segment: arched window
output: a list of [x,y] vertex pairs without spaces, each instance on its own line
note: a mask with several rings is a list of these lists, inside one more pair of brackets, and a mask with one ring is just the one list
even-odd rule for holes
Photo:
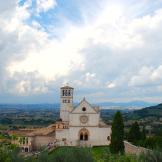
[[89,137],[89,131],[86,129],[84,128],[80,130],[79,133],[79,139],[82,141],[88,141]]
[[88,136],[87,131],[84,135],[84,140],[87,141],[88,140]]
[[25,144],[25,137],[23,137],[23,144]]
[[26,138],[26,144],[28,144],[28,138]]
[[62,96],[66,95],[65,94],[64,89],[62,92]]
[[25,152],[28,152],[29,151],[27,147],[25,148]]
[[67,90],[65,90],[65,96],[67,96]]
[[71,94],[70,89],[68,92],[68,96],[72,95]]
[[83,133],[81,133],[80,136],[80,140],[83,140]]
[[63,100],[63,103],[66,103],[66,100]]

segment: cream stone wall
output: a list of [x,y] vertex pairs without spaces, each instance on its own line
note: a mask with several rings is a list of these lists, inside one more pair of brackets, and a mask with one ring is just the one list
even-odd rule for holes
[[107,137],[110,136],[111,130],[111,128],[110,127],[106,128],[92,127],[70,127],[69,130],[69,138],[67,138],[68,140],[68,144],[71,145],[79,145],[81,141],[80,142],[80,138],[79,133],[81,129],[86,128],[88,130],[89,134],[88,141],[86,141],[87,144],[93,146],[104,145],[108,145],[111,143],[109,142]]
[[[99,124],[100,115],[99,111],[96,111],[84,98],[79,105],[75,108],[73,110],[69,115],[69,125],[72,126],[98,126]],[[88,121],[87,122],[83,124],[80,120],[81,115],[82,116],[86,116],[88,117]],[[85,108],[85,111],[83,111],[83,108]]]
[[55,141],[55,137],[53,136],[34,136],[36,137],[32,137],[33,142],[32,143],[33,147],[32,145],[33,149],[35,149],[36,150],[44,146],[46,146],[50,143]]
[[[85,142],[90,146],[108,145],[110,144],[110,140],[108,140],[108,135],[110,139],[111,128],[110,127],[108,128],[91,127],[90,127],[86,127],[89,133],[88,141]],[[80,137],[79,133],[82,128],[86,128],[84,127],[70,127],[69,129],[65,130],[65,129],[57,131],[56,132],[56,138],[57,140],[62,141],[63,139],[67,139],[66,140],[67,145],[73,146],[80,145],[80,143],[83,141],[80,141]]]
[[60,98],[61,96],[60,101],[61,106],[60,109],[60,117],[62,120],[63,121],[69,121],[69,111],[70,113],[73,109],[73,89],[72,87],[64,86],[66,87],[62,87],[61,89]]
[[60,118],[64,121],[69,121],[69,111],[65,109],[62,107],[60,111]]
[[57,140],[61,140],[65,138],[68,140],[70,135],[69,133],[69,129],[59,129],[61,130],[56,130],[56,138]]
[[[87,113],[78,113],[80,114],[73,113],[69,115],[69,125],[72,126],[98,126],[99,124],[99,114],[94,113],[90,113],[86,112]],[[81,124],[80,117],[84,115],[88,117],[88,122],[84,124],[82,122]]]

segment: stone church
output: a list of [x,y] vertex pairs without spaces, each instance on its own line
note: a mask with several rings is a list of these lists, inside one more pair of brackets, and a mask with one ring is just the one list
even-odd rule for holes
[[65,138],[67,141],[68,145],[74,145],[72,146],[81,145],[88,145],[92,146],[97,145],[108,145],[110,141],[109,142],[110,137],[111,127],[107,125],[101,120],[99,107],[95,106],[93,106],[87,102],[85,98],[76,106],[74,108],[73,103],[73,93],[74,89],[72,87],[66,86],[61,88],[61,102],[60,115],[61,121],[60,123],[64,125],[65,129],[61,129],[61,130],[57,129],[56,132],[56,139],[61,139]]
[[[60,100],[61,104],[60,111],[60,119],[56,121],[56,123],[49,126],[45,128],[30,130],[22,130],[17,133],[18,134],[22,134],[19,137],[18,143],[22,150],[26,152],[33,150],[36,150],[43,146],[45,147],[50,145],[67,146],[90,146],[109,145],[110,143],[111,126],[104,123],[100,117],[100,110],[98,106],[92,106],[84,97],[83,100],[76,106],[74,106],[73,101],[73,96],[74,88],[73,88],[69,86],[65,86],[60,88]],[[23,141],[25,142],[21,142],[24,140],[20,140],[20,138],[26,139]],[[21,133],[24,131],[26,133]]]

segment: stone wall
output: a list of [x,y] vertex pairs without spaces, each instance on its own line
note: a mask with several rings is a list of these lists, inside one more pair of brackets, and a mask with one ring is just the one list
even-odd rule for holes
[[[102,127],[104,128],[96,127],[81,127],[77,126],[79,127],[71,127],[68,129],[57,129],[56,132],[56,139],[59,141],[63,141],[61,140],[66,139],[66,144],[70,146],[74,146],[81,145],[77,142],[80,142],[80,137],[79,133],[82,129],[86,129],[89,133],[88,137],[88,141],[86,141],[87,144],[92,146],[105,145],[109,145],[110,143],[110,141],[111,127]],[[109,139],[108,137],[109,135]]]
[[[99,124],[99,118],[100,120],[99,116],[100,118],[99,114],[100,116],[99,112],[98,114],[93,112],[94,113],[88,112],[84,112],[86,113],[79,112],[81,113],[71,113],[70,116],[70,121],[69,125],[72,126],[84,126],[82,127],[90,126],[98,126]],[[86,116],[88,117],[88,121],[86,123],[82,123],[80,120],[81,116]]]
[[130,154],[134,154],[139,155],[140,153],[144,153],[148,151],[150,151],[150,150],[143,147],[139,147],[132,144],[126,141],[124,141],[125,151],[126,153]]
[[37,150],[41,148],[42,147],[47,147],[48,144],[54,142],[55,141],[55,137],[53,136],[35,136],[35,138],[34,136],[32,140],[33,140],[32,146],[33,144],[32,148],[33,146],[33,150]]

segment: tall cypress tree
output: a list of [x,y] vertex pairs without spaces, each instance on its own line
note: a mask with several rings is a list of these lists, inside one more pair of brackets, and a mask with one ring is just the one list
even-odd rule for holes
[[115,115],[113,121],[111,130],[112,130],[111,136],[111,140],[110,149],[111,153],[115,153],[115,154],[119,153],[123,154],[121,153],[124,153],[124,124],[122,116],[120,112],[118,111]]
[[138,144],[139,140],[141,139],[141,135],[140,128],[138,122],[134,122],[136,123],[133,123],[128,134],[128,141],[133,143],[134,144]]
[[141,140],[145,140],[146,138],[146,133],[144,125],[141,133]]

